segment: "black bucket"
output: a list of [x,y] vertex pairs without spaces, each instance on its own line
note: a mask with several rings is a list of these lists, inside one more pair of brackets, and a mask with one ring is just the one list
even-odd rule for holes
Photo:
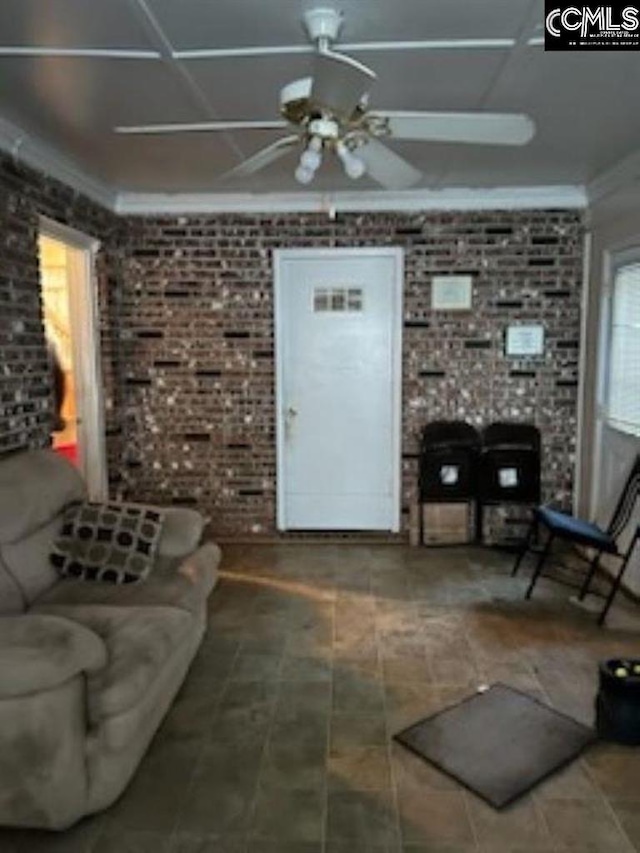
[[600,688],[596,700],[596,725],[599,736],[607,740],[629,745],[640,745],[640,659],[612,659],[601,663],[599,667]]

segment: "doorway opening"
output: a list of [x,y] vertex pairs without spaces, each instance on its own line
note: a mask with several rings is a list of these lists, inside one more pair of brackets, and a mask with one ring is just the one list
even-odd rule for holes
[[40,275],[44,325],[49,356],[54,374],[54,388],[56,419],[51,437],[53,449],[68,458],[73,464],[78,465],[77,401],[74,374],[74,359],[70,313],[69,278],[67,247],[64,243],[41,234],[39,240]]
[[56,413],[51,438],[52,448],[79,468],[87,485],[90,499],[103,501],[107,496],[107,483],[103,399],[94,273],[94,258],[98,242],[80,232],[43,218],[38,241],[43,320],[53,375]]

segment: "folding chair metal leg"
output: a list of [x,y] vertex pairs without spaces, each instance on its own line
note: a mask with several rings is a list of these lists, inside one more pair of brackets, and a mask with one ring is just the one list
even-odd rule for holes
[[520,551],[519,552],[511,573],[511,577],[515,577],[524,558],[530,549],[535,537],[537,526],[537,521],[535,518],[531,523],[526,535],[525,540]]
[[578,596],[578,600],[583,601],[589,591],[590,585],[598,569],[600,557],[601,557],[603,551],[598,551],[594,557],[590,562],[589,570],[581,587]]
[[640,535],[640,528],[638,528],[625,554],[619,570],[614,580],[602,611],[598,619],[598,625],[602,626],[604,622],[620,586],[625,572],[636,544]]
[[539,557],[528,588],[525,594],[525,600],[530,598],[536,583],[542,571],[545,562],[551,548],[552,543],[555,537],[551,533]]

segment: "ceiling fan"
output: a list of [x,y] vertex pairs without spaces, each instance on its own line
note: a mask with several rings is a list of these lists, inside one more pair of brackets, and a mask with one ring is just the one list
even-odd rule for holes
[[527,115],[474,112],[427,112],[368,110],[369,91],[376,79],[375,72],[355,59],[332,49],[342,24],[342,13],[330,8],[317,8],[305,12],[304,21],[308,36],[316,46],[312,76],[290,82],[280,92],[281,121],[215,121],[191,124],[171,124],[115,127],[116,132],[126,134],[151,134],[248,129],[275,129],[291,127],[296,131],[264,148],[224,175],[220,180],[252,175],[295,148],[302,149],[295,176],[300,184],[310,184],[326,153],[337,155],[347,176],[355,180],[367,174],[386,189],[400,190],[415,185],[421,178],[420,172],[380,140],[411,140],[478,144],[523,145],[530,141],[536,128]]

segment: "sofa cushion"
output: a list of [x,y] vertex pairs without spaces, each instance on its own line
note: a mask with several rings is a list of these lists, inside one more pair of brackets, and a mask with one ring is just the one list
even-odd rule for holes
[[203,609],[207,597],[215,585],[221,550],[213,543],[208,543],[184,560],[158,557],[151,574],[145,583],[120,586],[109,584],[87,583],[73,579],[61,579],[31,605],[34,612],[56,613],[70,605],[79,606],[87,604],[125,607],[156,606],[170,606],[196,613]]
[[25,600],[22,592],[8,568],[0,556],[0,616],[5,615],[22,613],[25,608]]
[[81,672],[100,671],[107,663],[107,652],[103,643],[95,633],[74,621],[50,615],[19,614],[0,619],[0,697],[4,699],[49,690],[62,684]]
[[0,546],[9,543],[14,543],[34,532],[49,522],[67,505],[74,501],[83,500],[86,494],[85,486],[79,473],[67,460],[49,450],[27,450],[8,455],[0,460]]
[[135,607],[87,606],[71,607],[66,614],[61,610],[60,614],[89,629],[100,637],[106,647],[108,660],[104,668],[90,673],[87,678],[87,697],[90,723],[97,724],[103,719],[127,711],[139,702],[157,678],[176,647],[187,641],[193,630],[193,617],[183,610],[167,607]]
[[162,529],[163,515],[159,510],[123,503],[110,503],[82,502],[71,505],[65,510],[60,534],[53,547],[50,557],[51,563],[62,576],[120,584],[134,583],[145,580],[152,568]]
[[49,554],[60,531],[63,515],[57,515],[43,526],[21,539],[1,547],[1,556],[27,603],[31,604],[34,600],[58,582],[59,576],[49,562]]

